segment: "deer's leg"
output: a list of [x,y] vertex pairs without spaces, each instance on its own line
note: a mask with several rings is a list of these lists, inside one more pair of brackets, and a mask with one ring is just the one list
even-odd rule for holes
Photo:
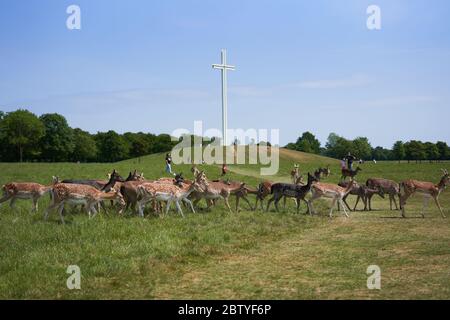
[[240,196],[238,195],[236,195],[236,212],[239,212],[240,211],[239,204],[240,200]]
[[97,215],[98,211],[96,210],[95,205],[91,205],[90,208],[90,212],[93,212],[93,214],[91,218],[93,218]]
[[31,211],[30,213],[32,214],[37,212],[38,210],[38,199],[37,197],[33,197],[32,200],[32,206]]
[[[338,198],[333,198],[329,214],[329,217],[332,218],[332,214],[335,204],[336,206],[337,199]],[[343,208],[344,210],[346,209],[344,208]]]
[[255,206],[253,210],[254,211],[256,211],[259,199],[258,194],[256,197]]
[[65,224],[65,221],[63,215],[64,206],[64,202],[63,202],[59,205],[58,210],[58,211],[61,221],[62,224]]
[[194,207],[192,203],[192,201],[187,198],[183,198],[182,202],[183,200],[183,202],[188,204],[190,207],[192,211],[192,213],[196,214],[194,213],[196,213]]
[[46,208],[46,209],[44,213],[44,220],[45,222],[48,218],[49,212],[59,206],[59,204],[54,201]]
[[[349,211],[352,211],[346,200],[348,196],[348,194],[344,196],[343,201],[344,205],[348,208]],[[338,205],[339,207],[339,203],[338,201]]]
[[229,197],[224,197],[224,201],[226,205],[230,212],[230,213],[234,213],[233,212],[229,203],[228,198]]
[[358,195],[357,198],[356,202],[354,206],[353,211],[356,211],[356,209],[361,197],[362,196]]
[[274,195],[275,199],[274,205],[277,212],[279,212],[279,209],[278,204],[281,199],[282,196],[283,198],[283,195],[277,194]]
[[425,218],[424,212],[425,214],[425,208],[427,208],[429,203],[430,197],[428,196],[424,196],[423,199],[423,204],[421,214],[423,219],[424,218]]
[[168,215],[169,210],[172,202],[173,202],[173,200],[171,197],[167,202],[166,208],[165,215]]
[[345,216],[348,218],[349,218],[349,216],[346,210],[344,204],[343,206],[343,202],[342,199],[339,199],[336,201],[341,202]]
[[181,207],[178,200],[175,200],[175,204],[177,208],[178,211],[182,217],[183,219],[184,217],[184,215]]
[[397,203],[395,198],[395,194],[393,194],[392,197],[393,201],[395,205],[396,210],[398,210],[398,208]]
[[243,196],[242,198],[249,206],[251,211],[255,210],[252,208],[254,207],[252,207],[250,202],[246,196]]
[[274,200],[275,199],[275,195],[270,198],[272,199],[269,199],[267,205],[266,212],[268,212],[271,204]]
[[404,192],[406,193],[402,196],[404,197],[400,197],[400,206],[402,209],[402,216],[403,218],[407,217],[405,215],[405,209],[406,201],[411,195],[411,194]]
[[296,198],[296,203],[297,201],[296,206],[297,210],[297,214],[299,214],[300,208],[301,200],[300,198]]
[[11,197],[10,206],[10,207],[12,211],[16,211],[16,207],[15,206],[17,199],[18,198],[13,197],[12,199]]
[[5,194],[0,200],[0,204],[7,201],[11,199],[11,195],[7,194]]
[[283,210],[285,213],[286,209],[286,196],[284,196],[283,199]]
[[444,214],[441,206],[438,200],[438,197],[435,197],[434,199],[437,206],[438,207],[440,212],[442,216],[442,218],[446,218],[445,214]]

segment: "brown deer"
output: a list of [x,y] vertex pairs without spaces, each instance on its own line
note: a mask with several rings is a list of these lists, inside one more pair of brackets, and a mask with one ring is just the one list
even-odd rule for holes
[[261,208],[261,210],[264,211],[263,205],[263,201],[270,193],[271,195],[271,190],[272,186],[274,183],[270,181],[264,181],[258,185],[256,196],[256,201],[254,209],[255,210],[257,209],[258,203],[259,201]]
[[311,189],[312,193],[312,198],[308,202],[308,209],[311,214],[315,213],[313,207],[313,201],[322,197],[329,198],[333,199],[329,215],[331,219],[334,207],[337,201],[341,205],[344,211],[345,216],[349,217],[346,210],[343,202],[343,198],[348,194],[349,194],[352,189],[354,181],[350,179],[350,182],[347,188],[344,188],[334,184],[318,182],[314,184]]
[[342,168],[341,170],[342,174],[341,176],[341,180],[345,180],[348,176],[349,177],[352,179],[357,175],[359,171],[363,171],[362,170],[359,166],[354,170],[351,170],[346,168]]
[[[342,200],[349,210],[349,211],[356,211],[356,208],[360,200],[361,199],[364,204],[364,211],[370,210],[372,209],[368,209],[368,204],[371,199],[373,195],[377,194],[384,199],[384,192],[379,189],[374,189],[370,188],[365,185],[360,185],[355,181],[350,192],[345,196],[344,196]],[[349,206],[346,200],[349,195],[356,195],[357,199],[355,204],[353,210]],[[350,182],[345,181],[338,184],[340,187],[347,188]],[[340,206],[338,202],[338,211]]]
[[400,183],[400,189],[403,194],[401,195],[400,200],[400,205],[402,212],[402,217],[405,217],[405,210],[406,200],[411,196],[416,193],[422,194],[424,197],[424,201],[421,215],[424,219],[424,211],[428,204],[429,199],[433,198],[443,218],[446,217],[438,200],[438,198],[441,193],[446,187],[450,183],[450,179],[448,171],[442,168],[443,174],[438,184],[435,184],[431,182],[427,182],[415,180],[407,180]]
[[331,174],[330,165],[326,165],[328,166],[324,168],[319,168],[320,173],[321,173],[324,178],[328,178]]
[[231,213],[233,212],[230,206],[229,202],[229,198],[231,194],[245,193],[245,183],[239,183],[230,184],[222,182],[218,182],[208,181],[204,172],[202,170],[198,175],[196,181],[201,187],[203,191],[199,192],[197,191],[192,193],[192,198],[195,199],[194,204],[195,205],[203,198],[207,200],[207,210],[210,209],[213,202],[219,199],[223,199],[227,208],[228,208]]
[[[31,213],[36,213],[38,210],[38,202],[41,197],[50,192],[53,185],[47,186],[40,184],[36,183],[24,182],[12,182],[5,184],[2,188],[3,192],[3,196],[0,200],[0,204],[9,200],[10,200],[10,208],[15,211],[15,204],[18,199],[32,200],[32,204]],[[53,176],[53,184],[58,183],[58,178]]]
[[302,177],[299,172],[299,166],[298,164],[294,164],[294,168],[291,172],[290,174],[291,176],[291,180],[293,184],[299,184],[297,183],[301,182]]
[[[392,180],[380,178],[369,178],[366,182],[366,186],[372,189],[377,189],[384,193],[389,195],[390,206],[390,210],[393,210],[392,202],[393,203],[395,204],[396,211],[398,209],[397,203],[395,197],[399,197],[399,202],[400,200],[400,187],[398,183]],[[369,198],[369,210],[372,210],[371,203],[371,198]]]
[[90,218],[94,217],[97,213],[95,206],[100,202],[108,200],[117,201],[121,207],[125,205],[123,197],[120,192],[113,189],[109,192],[103,192],[91,186],[87,185],[75,184],[57,183],[51,188],[52,202],[47,208],[44,215],[44,220],[47,220],[50,211],[57,209],[63,224],[65,223],[63,215],[64,204],[83,204]]

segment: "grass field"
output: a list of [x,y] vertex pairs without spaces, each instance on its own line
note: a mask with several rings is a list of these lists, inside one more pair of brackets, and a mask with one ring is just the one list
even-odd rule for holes
[[[51,215],[48,222],[42,221],[42,213],[48,202],[48,198],[41,199],[39,214],[29,215],[30,202],[18,203],[19,212],[13,213],[5,203],[0,208],[0,299],[98,299],[121,298],[152,299],[344,299],[351,298],[374,299],[450,299],[450,193],[447,189],[439,198],[448,219],[442,219],[437,209],[431,202],[425,219],[419,218],[423,200],[418,196],[408,202],[407,219],[401,219],[399,211],[389,211],[389,200],[376,199],[373,204],[377,211],[351,213],[349,220],[337,212],[332,220],[327,217],[330,201],[319,200],[316,207],[320,214],[312,217],[303,214],[297,215],[291,202],[286,212],[278,213],[272,212],[248,211],[244,202],[240,213],[228,214],[222,203],[211,212],[188,213],[184,220],[173,211],[167,218],[149,217],[143,219],[133,216],[99,215],[90,221],[85,214],[67,214],[66,225],[61,225],[56,214]],[[153,155],[114,164],[0,164],[0,184],[10,181],[34,181],[49,184],[53,174],[64,178],[105,178],[106,173],[115,168],[124,176],[132,169],[143,171],[148,179],[164,176],[164,155]],[[438,182],[441,166],[450,169],[450,164],[380,162],[364,164],[357,181],[364,181],[369,177],[385,177],[399,181],[407,177]],[[333,174],[328,181],[338,182],[338,161],[331,159],[282,150],[279,175],[268,179],[287,182],[293,163],[299,163],[301,172],[316,169],[319,165],[330,164]],[[256,186],[260,180],[258,167],[248,166],[231,166],[231,178]],[[82,271],[81,290],[69,290],[66,286],[68,265],[78,265]],[[378,265],[381,269],[381,290],[368,290],[366,269],[370,265]],[[203,166],[211,180],[219,175],[219,167]],[[182,171],[190,177],[189,166],[174,167],[177,172]],[[356,200],[351,196],[349,202]]]

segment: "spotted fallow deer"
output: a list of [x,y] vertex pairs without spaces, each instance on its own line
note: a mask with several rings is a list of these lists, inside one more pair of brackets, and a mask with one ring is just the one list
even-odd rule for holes
[[[10,200],[10,208],[15,210],[15,204],[17,199],[31,199],[33,203],[31,213],[34,213],[38,211],[38,202],[41,197],[50,192],[52,185],[48,186],[36,183],[22,182],[13,182],[5,184],[2,188],[3,192],[3,196],[0,200],[0,204],[9,200]],[[59,179],[53,176],[53,184],[55,184]]]
[[229,184],[222,182],[218,182],[208,181],[204,172],[202,170],[198,175],[196,180],[203,190],[200,192],[193,192],[194,205],[198,203],[199,200],[203,198],[206,199],[208,205],[207,208],[209,210],[213,202],[219,199],[223,199],[227,207],[231,213],[233,212],[230,206],[229,202],[229,198],[231,194],[238,194],[245,193],[245,183],[241,183]]
[[428,208],[428,202],[430,198],[433,198],[443,218],[446,217],[438,200],[440,194],[446,187],[450,183],[450,179],[448,171],[442,168],[443,174],[438,184],[435,184],[431,182],[427,182],[415,180],[407,180],[400,183],[400,190],[401,194],[400,199],[400,205],[402,212],[402,217],[405,217],[405,210],[406,200],[411,196],[416,193],[422,194],[424,198],[423,206],[421,214],[424,219],[424,211],[427,206]]
[[[392,180],[380,178],[369,178],[366,182],[366,186],[373,189],[377,189],[381,191],[382,193],[387,194],[389,195],[390,205],[390,210],[394,210],[392,204],[393,202],[397,211],[398,209],[396,198],[398,196],[400,200],[400,187],[398,183]],[[369,198],[369,210],[372,210],[371,202],[371,198]]]
[[299,171],[299,165],[297,164],[295,164],[293,169],[290,174],[291,176],[292,185],[293,184],[299,184],[302,180],[302,176]]
[[184,184],[181,187],[173,184],[161,183],[156,182],[148,183],[144,183],[138,186],[137,189],[138,199],[137,203],[140,216],[144,218],[144,213],[143,211],[145,204],[151,201],[160,201],[167,202],[166,209],[166,215],[170,208],[171,203],[175,202],[177,209],[181,216],[184,217],[184,215],[180,205],[180,201],[188,200],[192,210],[195,214],[195,211],[191,202],[187,198],[192,192],[197,191],[202,191],[202,190],[198,183],[195,181],[188,185]]
[[308,207],[310,214],[315,213],[312,205],[315,200],[322,197],[329,198],[333,199],[329,215],[331,219],[334,207],[337,201],[341,205],[344,211],[345,216],[349,217],[347,212],[345,208],[345,204],[343,202],[343,198],[348,194],[349,194],[352,189],[354,181],[351,180],[346,189],[337,185],[328,183],[323,183],[319,182],[314,184],[311,189],[312,193],[312,197],[308,202]]
[[57,208],[61,221],[64,224],[63,210],[66,203],[71,204],[83,204],[90,218],[94,217],[97,213],[95,206],[100,202],[110,200],[118,202],[120,206],[124,207],[125,202],[119,190],[112,189],[108,192],[103,192],[91,186],[85,185],[73,184],[57,183],[51,188],[52,202],[46,210],[44,216],[44,220],[47,220],[49,212]]
[[349,177],[352,179],[357,175],[359,171],[363,171],[362,170],[359,166],[354,170],[351,170],[346,168],[342,168],[341,171],[342,175],[341,176],[341,180],[345,180],[348,176]]

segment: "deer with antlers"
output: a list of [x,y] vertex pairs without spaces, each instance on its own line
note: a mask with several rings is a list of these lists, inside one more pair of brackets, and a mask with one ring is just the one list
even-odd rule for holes
[[438,184],[435,184],[431,182],[427,182],[415,180],[407,180],[400,183],[400,190],[402,194],[400,197],[400,205],[402,212],[402,217],[406,218],[405,214],[405,210],[406,200],[411,196],[416,193],[422,194],[424,197],[424,201],[422,210],[421,214],[424,219],[424,211],[427,206],[428,208],[428,202],[430,198],[433,198],[443,218],[446,217],[439,202],[438,198],[441,193],[446,187],[450,183],[450,179],[448,171],[446,169],[442,169],[443,174]]
[[41,197],[50,192],[52,186],[54,184],[58,182],[58,178],[53,176],[53,183],[52,185],[48,186],[43,185],[38,183],[22,182],[12,182],[5,184],[2,188],[3,192],[3,196],[0,200],[0,204],[7,201],[10,201],[10,208],[15,211],[15,204],[18,199],[32,200],[32,204],[31,213],[36,213],[38,210],[38,202]]
[[346,217],[349,217],[347,212],[345,208],[345,204],[343,203],[343,199],[346,195],[350,193],[353,187],[354,181],[352,178],[346,189],[334,184],[318,182],[314,184],[311,189],[312,193],[312,197],[308,202],[308,209],[311,214],[315,213],[313,207],[313,201],[314,201],[322,197],[328,198],[332,198],[332,203],[331,208],[329,213],[329,217],[332,218],[332,212],[337,201],[343,209]]
[[119,203],[120,206],[124,206],[125,202],[119,190],[114,190],[113,188],[108,192],[103,192],[91,186],[87,185],[75,184],[57,183],[51,188],[52,202],[45,211],[44,220],[47,220],[49,213],[56,208],[62,223],[65,223],[63,215],[64,205],[67,204],[84,205],[89,216],[89,218],[93,218],[97,213],[95,206],[99,203],[104,201],[111,200]]

